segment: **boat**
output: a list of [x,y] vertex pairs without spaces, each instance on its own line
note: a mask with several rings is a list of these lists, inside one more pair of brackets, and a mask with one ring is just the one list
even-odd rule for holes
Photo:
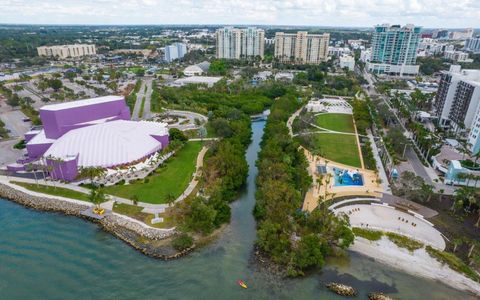
[[247,289],[248,287],[246,283],[242,280],[238,280],[237,282],[242,288]]

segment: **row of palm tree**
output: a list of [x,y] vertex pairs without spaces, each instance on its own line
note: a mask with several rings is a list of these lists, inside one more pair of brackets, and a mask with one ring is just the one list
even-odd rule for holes
[[470,173],[460,173],[456,175],[456,177],[458,180],[458,182],[462,181],[466,181],[466,185],[469,186],[470,186],[470,181],[473,180],[475,181],[474,187],[477,188],[478,181],[480,180],[480,175],[478,175]]

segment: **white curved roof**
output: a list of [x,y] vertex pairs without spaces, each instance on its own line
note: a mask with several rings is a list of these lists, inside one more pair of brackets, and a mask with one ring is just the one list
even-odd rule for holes
[[142,121],[138,122],[132,121],[118,120],[90,126],[69,131],[54,142],[52,146],[46,151],[45,156],[50,156],[66,159],[79,154],[78,166],[88,167],[89,166],[97,166],[108,167],[128,163],[137,160],[162,148],[163,147],[160,142],[150,135],[163,136],[168,134],[166,124],[162,123]]

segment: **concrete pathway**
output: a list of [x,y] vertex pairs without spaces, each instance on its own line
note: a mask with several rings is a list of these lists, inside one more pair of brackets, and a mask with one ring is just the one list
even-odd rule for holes
[[370,141],[373,154],[374,157],[376,162],[376,166],[379,173],[380,178],[382,181],[381,185],[382,185],[384,193],[392,194],[391,189],[389,186],[389,181],[384,167],[380,157],[379,155],[379,151],[377,147],[373,136],[370,130],[368,130],[368,136]]
[[[150,111],[151,105],[152,84],[153,78],[145,78],[142,82],[140,89],[137,94],[137,98],[135,104],[132,114],[132,120],[147,119],[151,117],[151,109]],[[144,106],[142,115],[140,115],[141,111],[142,101],[145,96]],[[146,92],[144,91],[146,87]]]

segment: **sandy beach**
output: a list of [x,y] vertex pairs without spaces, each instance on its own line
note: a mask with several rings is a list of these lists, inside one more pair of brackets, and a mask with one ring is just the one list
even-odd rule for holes
[[385,237],[378,241],[370,241],[361,237],[357,237],[354,244],[349,249],[367,256],[371,257],[377,261],[404,271],[409,274],[438,281],[457,289],[469,291],[480,297],[480,284],[470,279],[442,264],[428,254],[424,248],[417,250],[412,253],[405,249],[397,247],[396,245]]

